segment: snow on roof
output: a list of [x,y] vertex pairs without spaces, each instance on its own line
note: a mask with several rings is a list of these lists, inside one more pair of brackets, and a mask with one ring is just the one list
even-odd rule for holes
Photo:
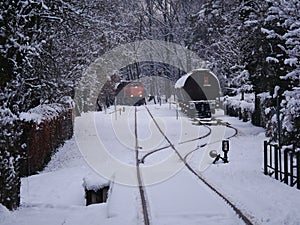
[[191,76],[194,72],[209,71],[208,69],[195,69],[190,72],[184,75],[179,79],[177,81],[175,84],[175,88],[182,88],[184,85],[189,76]]
[[183,75],[180,79],[179,78],[175,84],[175,88],[182,88],[184,85],[187,79],[191,74],[192,73],[188,73],[188,74]]
[[103,188],[103,187],[108,186],[110,185],[110,181],[105,179],[102,177],[94,173],[90,173],[85,177],[83,179],[83,187],[87,190],[92,190],[96,191]]

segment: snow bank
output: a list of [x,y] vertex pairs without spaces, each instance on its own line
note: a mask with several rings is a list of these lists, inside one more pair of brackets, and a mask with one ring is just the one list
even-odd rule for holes
[[1,203],[0,205],[0,224],[10,223],[12,220],[11,214],[9,210],[4,206]]

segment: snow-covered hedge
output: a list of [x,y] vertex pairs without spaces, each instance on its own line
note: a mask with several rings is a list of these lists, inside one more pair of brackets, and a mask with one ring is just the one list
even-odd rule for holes
[[247,95],[249,94],[245,95],[245,100],[241,100],[241,96],[239,95],[231,97],[228,97],[228,96],[224,98],[224,108],[226,109],[226,113],[231,116],[238,117],[244,121],[244,122],[249,121],[251,120],[251,116],[254,110],[254,100],[252,95]]
[[299,146],[300,144],[298,143],[300,139],[300,88],[298,87],[296,88],[295,88],[291,91],[285,91],[284,94],[284,99],[281,103],[282,109],[281,111],[282,115],[282,121],[283,143],[288,144],[294,144]]
[[55,103],[53,104],[41,105],[34,108],[25,113],[20,114],[20,120],[22,121],[24,133],[23,134],[23,138],[25,142],[26,150],[26,154],[27,160],[23,161],[21,171],[22,175],[28,175],[33,174],[42,169],[49,160],[51,156],[62,143],[66,140],[71,138],[73,134],[73,109],[67,104]]

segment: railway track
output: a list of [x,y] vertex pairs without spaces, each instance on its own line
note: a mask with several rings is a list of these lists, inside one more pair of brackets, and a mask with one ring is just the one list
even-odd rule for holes
[[[169,145],[165,147],[152,152],[151,154],[160,150],[171,147],[177,155],[179,158],[184,164],[186,168],[200,180],[207,186],[217,195],[227,203],[237,215],[240,219],[241,218],[246,225],[256,225],[256,223],[251,221],[252,220],[248,218],[252,217],[239,208],[230,200],[215,187],[211,184],[202,176],[195,170],[190,166],[186,160],[186,157],[183,157],[175,147],[174,145],[165,134],[158,124],[154,117],[147,106],[145,106],[146,109],[153,121],[155,125],[164,138],[168,143]],[[235,133],[227,138],[228,139],[232,138],[238,134],[238,130],[230,125],[226,123],[222,123],[220,124],[226,126],[235,130]],[[191,141],[195,141],[203,138],[192,139]],[[208,144],[203,144],[202,147],[206,146]],[[204,135],[205,137],[210,136],[208,135]],[[142,162],[145,158],[145,156],[144,156]],[[149,152],[148,155],[149,157]]]
[[143,217],[144,221],[144,225],[150,225],[150,223],[149,212],[147,203],[146,198],[145,188],[143,184],[142,176],[140,168],[139,151],[138,135],[137,122],[137,109],[135,106],[135,122],[134,126],[135,142],[135,154],[137,174],[138,185],[141,201],[142,205]]
[[[234,127],[229,124],[230,123],[221,122],[223,121],[218,121],[217,125],[221,125],[225,126],[234,130],[234,134],[231,135],[225,138],[225,139],[229,140],[234,137],[238,135],[238,130]],[[205,143],[200,145],[198,145],[196,149],[194,149],[188,153],[184,156],[184,160],[186,161],[189,156],[196,151],[201,150],[199,149],[203,148],[208,145],[213,144],[220,141],[220,142],[223,140],[219,140],[219,141],[209,143]],[[202,125],[209,128],[211,132],[211,128],[204,124],[201,124],[201,122],[198,122]],[[195,140],[197,140],[196,138]],[[192,139],[191,141],[193,141]]]
[[[203,139],[207,137],[211,134],[212,131],[210,127],[205,125],[204,125],[208,130],[209,131],[205,134],[196,138],[195,138],[181,142],[178,143],[178,145],[179,145],[191,142],[197,141]],[[169,145],[167,145],[163,147],[156,149],[152,151],[151,151],[143,156],[140,161],[142,162],[140,163],[144,163],[145,159],[151,155],[157,152],[167,149],[171,147],[170,143]]]
[[[179,145],[191,142],[198,141],[207,137],[211,134],[212,130],[209,126],[199,122],[199,124],[207,128],[208,130],[209,131],[205,134],[196,138],[177,143]],[[165,146],[151,151],[144,155],[140,160],[141,163],[144,163],[146,158],[153,154],[163,150],[167,149],[171,147],[171,145],[170,144]],[[228,123],[225,123],[220,121],[219,120],[218,125],[222,125],[232,129],[234,130],[234,134],[231,135],[225,138],[225,139],[229,139],[228,140],[238,135],[238,130],[232,126]],[[186,161],[188,156],[193,153],[210,144],[214,144],[216,142],[210,142],[212,143],[207,143],[199,145],[198,145],[196,149],[194,149],[184,156],[184,161]],[[222,141],[221,139],[220,141]]]

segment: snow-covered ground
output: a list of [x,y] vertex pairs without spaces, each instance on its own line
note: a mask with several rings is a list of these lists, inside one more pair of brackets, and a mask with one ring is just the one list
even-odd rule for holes
[[[21,206],[17,210],[10,212],[0,205],[0,225],[59,225],[106,224],[111,225],[130,224],[143,224],[141,204],[137,187],[118,183],[118,174],[115,175],[108,201],[103,203],[85,206],[85,195],[83,185],[83,179],[87,177],[94,177],[96,183],[108,181],[101,177],[91,168],[82,155],[74,137],[67,142],[54,156],[44,171],[39,174],[22,179]],[[239,130],[238,135],[230,140],[229,164],[218,163],[210,166],[203,172],[202,176],[246,213],[256,224],[267,225],[279,225],[283,224],[292,225],[300,224],[300,192],[263,174],[262,167],[262,144],[265,139],[264,130],[248,123],[244,123],[235,118],[219,115],[220,119],[227,121]],[[144,172],[150,174],[147,168],[151,168],[157,179],[154,183],[151,176],[145,178],[145,182],[152,183],[146,186],[146,193],[149,204],[149,211],[151,224],[159,225],[178,224],[186,225],[207,224],[222,224],[227,225],[243,223],[228,205],[186,169],[180,165],[180,161],[176,157],[172,158],[173,150],[169,148],[153,154],[145,159]],[[125,112],[118,110],[118,114],[107,112],[99,112],[95,114],[95,129],[105,148],[110,150],[111,156],[129,167],[135,165],[134,156],[134,139],[133,110],[126,108]],[[186,153],[209,141],[210,137],[189,144],[175,145],[177,143],[203,135],[208,132],[206,127],[193,125],[186,117],[176,118],[175,108],[166,104],[161,106],[155,105],[149,105],[150,109],[171,140],[182,154]],[[160,136],[144,107],[138,107],[138,132],[142,156],[152,150],[169,145]],[[191,157],[189,161],[193,168],[197,170],[205,152],[205,148],[199,148]],[[177,173],[171,173],[167,167],[159,166],[167,161],[171,165],[169,169],[178,168]],[[227,128],[224,137],[229,136],[233,133],[233,129]],[[126,117],[125,124],[120,122]]]

